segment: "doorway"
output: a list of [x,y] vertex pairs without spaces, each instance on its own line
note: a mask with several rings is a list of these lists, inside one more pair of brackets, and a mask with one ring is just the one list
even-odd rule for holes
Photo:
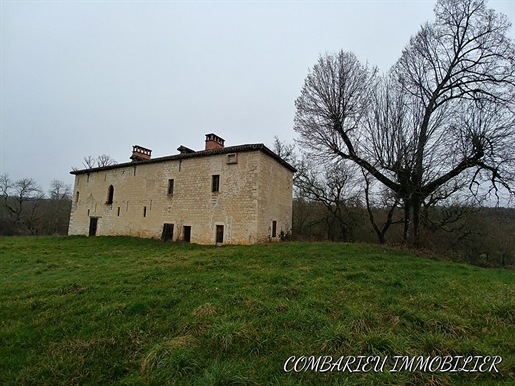
[[161,239],[165,242],[168,241],[172,241],[173,239],[174,224],[169,223],[165,223],[163,226],[163,230]]
[[90,217],[89,232],[89,236],[96,236],[97,230],[98,221],[98,217]]
[[222,225],[216,225],[216,243],[218,244],[222,244],[223,242],[224,226]]
[[191,239],[191,226],[184,226],[184,242],[188,242],[189,243]]

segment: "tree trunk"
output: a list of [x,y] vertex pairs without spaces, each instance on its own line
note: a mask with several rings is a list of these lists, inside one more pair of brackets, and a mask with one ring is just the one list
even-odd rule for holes
[[404,210],[404,221],[403,242],[404,240],[405,244],[410,237],[410,235],[411,225],[410,227],[411,219],[411,200],[407,198],[405,198],[404,200],[403,198]]
[[412,247],[418,248],[420,245],[419,235],[420,223],[420,219],[421,201],[420,197],[416,196],[410,196],[412,197],[403,200],[404,204],[404,230],[403,239],[404,243]]

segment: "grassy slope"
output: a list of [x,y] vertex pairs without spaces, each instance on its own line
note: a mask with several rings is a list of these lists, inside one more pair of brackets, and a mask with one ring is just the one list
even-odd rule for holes
[[[182,384],[186,385],[247,384],[251,385],[346,384],[374,385],[379,384],[512,384],[515,370],[515,272],[489,269],[410,256],[407,252],[361,244],[297,243],[217,248],[119,237],[46,237],[42,238],[0,238],[0,384]],[[505,360],[498,366],[500,373],[434,374],[421,372],[339,373],[283,373],[283,363],[292,355],[381,355],[500,355]]]

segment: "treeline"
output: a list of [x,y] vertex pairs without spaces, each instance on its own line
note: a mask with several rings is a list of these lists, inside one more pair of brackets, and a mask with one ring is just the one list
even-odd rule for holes
[[515,267],[515,208],[487,206],[494,202],[488,194],[480,195],[469,191],[465,186],[453,185],[426,198],[421,207],[417,246],[408,243],[405,237],[405,203],[398,196],[371,179],[359,167],[339,162],[329,162],[299,149],[295,145],[286,143],[276,137],[270,148],[297,169],[293,179],[294,188],[292,233],[289,238],[293,240],[308,241],[355,242],[376,243],[405,246],[452,259],[487,267]]
[[[455,261],[461,261],[484,267],[500,267],[515,268],[515,208],[499,208],[464,206],[447,207],[441,206],[432,209],[431,217],[424,219],[424,225],[421,230],[421,241],[420,250],[426,253],[446,257]],[[378,243],[379,239],[370,222],[369,214],[366,205],[355,204],[346,205],[344,210],[338,213],[334,204],[330,209],[319,202],[304,198],[294,198],[293,203],[293,224],[291,240],[302,241],[321,241]],[[391,245],[404,245],[402,216],[392,218],[392,224],[388,230],[384,243]],[[372,208],[375,220],[383,223],[387,221],[388,208]]]
[[[66,235],[68,231],[69,220],[71,211],[72,187],[59,180],[52,180],[49,191],[45,193],[38,183],[33,178],[25,178],[14,181],[6,174],[1,174],[0,179],[0,235]],[[88,169],[117,164],[116,160],[107,155],[103,154],[97,157],[87,156],[83,159],[82,167]],[[73,170],[78,170],[78,167],[73,167]]]
[[15,181],[10,179],[6,173],[0,176],[0,193],[1,197],[0,214],[0,235],[67,235],[71,207],[71,186],[57,180],[52,181],[48,192],[44,192],[33,178],[25,178]]
[[[515,198],[515,44],[509,36],[511,26],[506,16],[489,8],[486,0],[436,0],[433,19],[423,24],[407,42],[398,60],[384,73],[351,52],[339,51],[322,55],[309,70],[295,104],[294,130],[298,135],[296,141],[303,153],[292,163],[298,170],[294,177],[297,205],[315,209],[312,229],[332,240],[360,240],[363,219],[368,219],[370,229],[380,243],[401,243],[407,247],[440,251],[483,265],[513,265],[513,212],[486,207],[512,206]],[[297,216],[297,235],[303,234],[307,220]],[[289,146],[282,146],[285,154],[291,153]]]
[[513,239],[503,236],[511,225],[496,220],[502,211],[488,211],[484,207],[511,206],[515,200],[515,51],[515,43],[509,36],[511,27],[505,15],[489,8],[486,0],[437,0],[432,20],[424,23],[408,41],[399,58],[387,71],[381,72],[351,52],[339,51],[322,55],[309,70],[295,104],[294,130],[298,135],[296,141],[304,153],[295,165],[299,172],[294,176],[298,199],[324,207],[324,221],[333,223],[328,238],[356,238],[355,212],[367,219],[379,242],[398,242],[398,233],[402,230],[402,244],[416,249],[431,248],[452,253],[456,250],[474,260],[494,260],[500,264],[513,264],[513,256],[502,252],[502,248],[513,245]]
[[[360,183],[359,173],[351,174],[344,171],[331,169],[326,173],[295,160],[294,146],[280,142],[277,138],[272,148],[279,154],[297,166],[298,170],[294,177],[293,222],[292,231],[287,238],[291,240],[310,241],[383,243],[391,245],[404,245],[403,233],[404,229],[402,206],[392,198],[380,191],[371,192],[362,178]],[[463,203],[453,204],[443,200],[432,206],[428,206],[423,212],[420,242],[420,249],[456,260],[487,267],[515,267],[515,208],[495,208]],[[66,235],[71,211],[71,186],[57,180],[52,180],[50,190],[45,193],[34,179],[29,178],[13,181],[5,174],[0,176],[1,205],[0,210],[0,235]]]

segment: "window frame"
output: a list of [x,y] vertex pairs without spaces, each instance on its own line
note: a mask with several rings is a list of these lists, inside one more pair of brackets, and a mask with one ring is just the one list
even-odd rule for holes
[[227,159],[226,163],[229,164],[238,164],[237,153],[229,153],[231,154],[227,154]]

